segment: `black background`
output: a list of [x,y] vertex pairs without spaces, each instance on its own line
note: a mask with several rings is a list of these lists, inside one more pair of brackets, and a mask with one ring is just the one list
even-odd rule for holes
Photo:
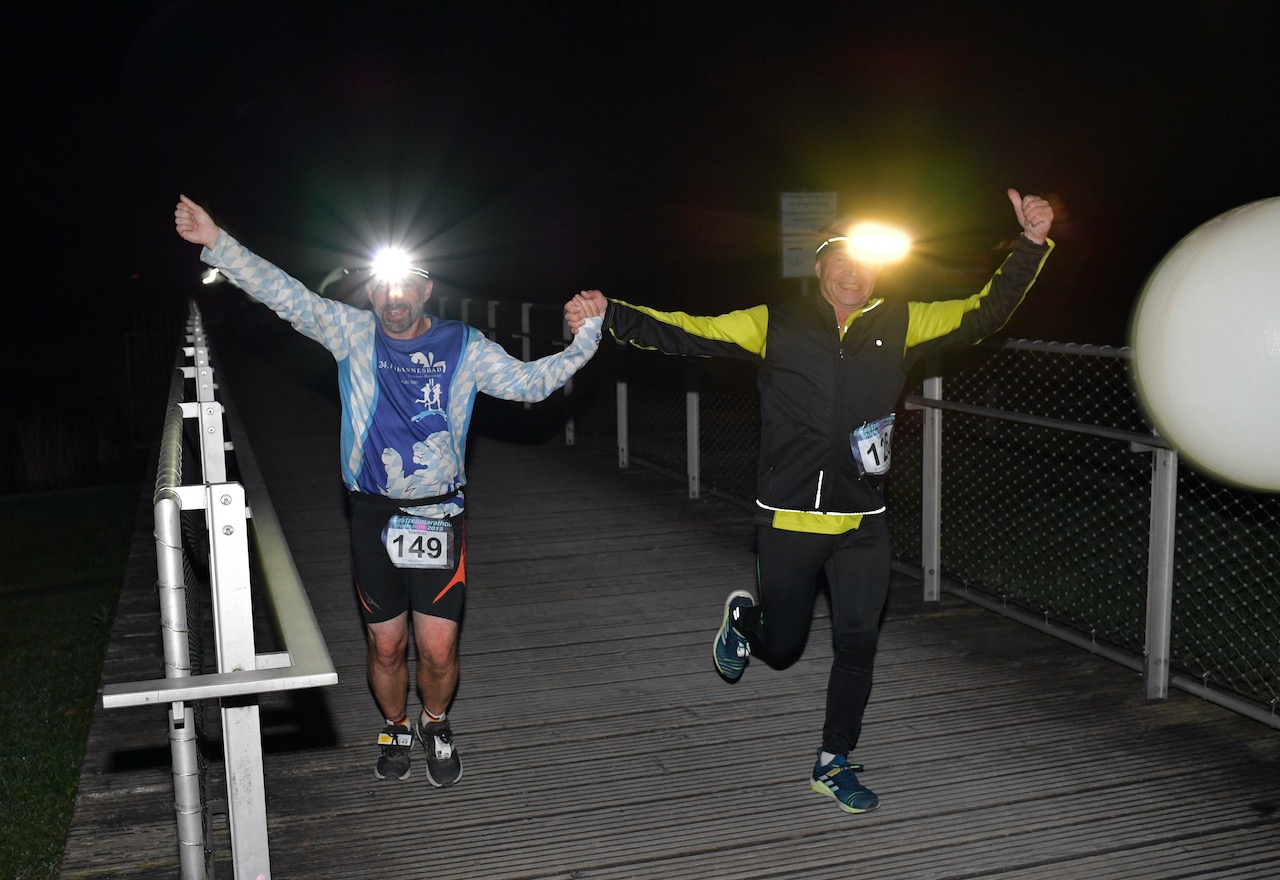
[[197,290],[198,250],[173,234],[172,208],[180,191],[194,197],[246,244],[310,284],[388,239],[408,243],[427,261],[440,293],[559,303],[586,287],[660,307],[712,313],[794,294],[800,282],[779,278],[778,193],[805,190],[839,193],[840,212],[897,221],[918,240],[912,264],[885,275],[881,292],[911,292],[939,266],[983,266],[1017,230],[1005,188],[1050,195],[1058,207],[1056,254],[1007,335],[1069,342],[1123,344],[1134,297],[1163,254],[1196,226],[1228,209],[1280,193],[1275,116],[1279,101],[1274,4],[1240,0],[1086,3],[482,3],[180,1],[165,3],[28,3],[6,12],[6,269],[3,321],[10,411],[25,394],[73,394],[88,362],[109,375],[123,355],[120,335]]

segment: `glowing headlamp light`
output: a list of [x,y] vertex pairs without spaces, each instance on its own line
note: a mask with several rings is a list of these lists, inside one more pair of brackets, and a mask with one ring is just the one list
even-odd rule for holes
[[384,283],[401,283],[407,280],[412,276],[417,276],[425,279],[429,277],[427,270],[413,265],[408,254],[401,249],[388,247],[377,252],[374,257],[370,272],[376,281]]
[[847,234],[829,238],[816,249],[815,256],[821,256],[825,249],[841,249],[860,262],[885,264],[898,261],[908,254],[911,244],[910,239],[904,232],[884,225],[873,223],[860,223],[849,230]]

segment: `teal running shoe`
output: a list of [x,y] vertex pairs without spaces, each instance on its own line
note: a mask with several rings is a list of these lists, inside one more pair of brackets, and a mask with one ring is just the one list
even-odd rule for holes
[[876,809],[879,805],[879,799],[877,795],[859,782],[856,773],[864,770],[863,764],[849,763],[844,755],[838,755],[829,763],[825,765],[821,764],[821,750],[819,750],[819,757],[812,774],[811,790],[835,799],[842,810],[854,814],[866,812]]
[[755,606],[755,601],[751,594],[745,591],[739,590],[730,594],[726,601],[724,615],[721,626],[716,635],[713,652],[713,658],[716,669],[723,678],[730,683],[735,682],[740,678],[750,655],[750,644],[746,637],[733,626],[743,612]]

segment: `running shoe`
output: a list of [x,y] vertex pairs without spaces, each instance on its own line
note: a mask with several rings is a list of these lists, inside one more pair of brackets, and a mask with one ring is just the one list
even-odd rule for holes
[[879,805],[879,797],[859,782],[856,773],[864,770],[863,764],[849,763],[844,755],[838,755],[829,763],[824,766],[821,762],[821,749],[814,768],[811,781],[811,790],[834,798],[842,810],[851,813],[862,813],[876,809]]
[[380,748],[380,755],[374,771],[376,778],[380,780],[392,778],[403,780],[410,776],[410,760],[413,738],[408,726],[404,724],[388,724],[380,734],[377,741]]
[[748,639],[733,625],[745,611],[754,607],[754,599],[750,593],[740,590],[730,594],[726,601],[723,620],[714,640],[713,658],[716,669],[723,678],[730,683],[735,682],[740,678],[750,655],[750,645]]
[[451,729],[448,720],[423,724],[420,716],[417,723],[417,735],[426,752],[427,776],[431,785],[435,787],[447,787],[459,781],[463,771],[459,755],[453,744]]

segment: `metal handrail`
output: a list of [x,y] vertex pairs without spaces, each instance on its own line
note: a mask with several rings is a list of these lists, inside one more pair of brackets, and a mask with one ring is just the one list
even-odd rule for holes
[[[153,502],[165,678],[103,685],[103,709],[167,704],[181,875],[184,880],[202,880],[210,875],[194,702],[221,700],[223,748],[227,772],[227,812],[236,880],[270,877],[258,694],[334,685],[337,674],[247,438],[226,389],[217,385],[198,309],[191,304],[190,345],[179,351],[162,432]],[[201,634],[190,632],[187,611],[199,607],[186,578],[181,515],[184,510],[204,510],[209,552],[209,576],[215,620],[217,673],[192,672],[191,645]],[[253,586],[261,582],[285,650],[271,653],[257,653],[253,635]],[[200,482],[182,483],[184,426],[189,418],[199,425]],[[228,453],[233,451],[241,482],[227,482]],[[194,380],[196,400],[183,401],[186,379]],[[260,577],[251,579],[250,553],[254,551]]]
[[[176,677],[103,685],[101,702],[106,709],[257,694],[332,685],[337,682],[337,673],[304,588],[250,446],[227,395],[223,396],[224,416],[233,435],[236,460],[251,510],[249,522],[253,528],[265,593],[277,621],[284,652],[259,654],[257,669],[231,672],[191,674]],[[162,452],[163,472],[173,481],[163,485],[161,476],[157,477],[156,500],[180,497],[189,487],[181,486],[181,464]],[[183,419],[171,406],[164,434],[179,445]]]
[[1071,433],[1083,434],[1126,442],[1135,447],[1173,449],[1172,445],[1164,438],[1152,433],[1146,433],[1086,424],[1059,419],[1009,411],[990,407],[932,398],[919,395],[905,395],[903,399],[909,409],[930,408],[1028,425]]

